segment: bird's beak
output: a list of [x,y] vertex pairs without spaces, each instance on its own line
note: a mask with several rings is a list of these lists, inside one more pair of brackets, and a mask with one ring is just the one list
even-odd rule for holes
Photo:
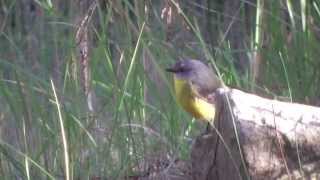
[[164,69],[168,72],[174,73],[178,71],[178,69],[174,66]]

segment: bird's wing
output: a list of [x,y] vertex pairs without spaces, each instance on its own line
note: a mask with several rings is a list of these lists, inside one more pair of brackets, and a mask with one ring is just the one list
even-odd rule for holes
[[207,101],[206,99],[208,94],[210,93],[208,89],[206,89],[198,84],[191,81],[189,81],[189,84],[188,82],[190,88],[193,95],[199,98],[203,99]]
[[219,79],[209,79],[209,81],[204,82],[194,81],[190,81],[188,82],[189,88],[190,88],[193,95],[204,100],[205,101],[209,103],[215,103],[215,90],[221,86],[221,81],[220,83]]

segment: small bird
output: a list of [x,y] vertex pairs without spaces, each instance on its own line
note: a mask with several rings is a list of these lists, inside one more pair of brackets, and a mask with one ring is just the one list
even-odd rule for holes
[[166,71],[174,73],[174,83],[176,99],[181,106],[194,117],[197,119],[208,121],[209,123],[213,122],[215,115],[215,105],[212,100],[212,94],[217,88],[222,87],[223,84],[210,67],[198,60],[189,59],[185,60],[181,60],[177,62],[171,67],[167,68]]

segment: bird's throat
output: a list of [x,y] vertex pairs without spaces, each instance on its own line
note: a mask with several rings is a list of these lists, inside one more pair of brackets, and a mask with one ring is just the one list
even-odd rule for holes
[[193,90],[191,89],[197,89],[189,87],[192,85],[186,81],[185,80],[174,77],[174,82],[176,97],[179,104],[188,112],[194,117],[198,119],[202,119],[204,120],[211,121],[214,119],[215,113],[215,108],[214,104],[211,104],[204,100],[204,98],[197,97],[196,94],[200,94],[198,93],[192,92]]

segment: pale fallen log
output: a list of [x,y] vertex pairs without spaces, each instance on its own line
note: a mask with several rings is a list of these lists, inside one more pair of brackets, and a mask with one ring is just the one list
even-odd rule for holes
[[290,179],[304,178],[319,179],[318,173],[320,168],[320,108],[299,104],[267,99],[238,90],[225,88],[226,89],[219,89],[215,96],[215,101],[218,111],[214,124],[214,128],[210,128],[207,133],[200,136],[194,142],[191,155],[192,171],[193,179],[200,180],[206,180],[210,179],[221,180],[246,179],[281,179],[285,178]]

